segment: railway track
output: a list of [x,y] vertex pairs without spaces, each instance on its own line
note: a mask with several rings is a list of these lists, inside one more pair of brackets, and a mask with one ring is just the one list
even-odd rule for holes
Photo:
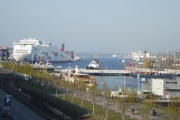
[[11,82],[12,82],[7,76],[3,75],[0,76],[1,85],[1,89],[2,89],[9,94],[10,94],[18,100],[30,108],[34,111],[38,113],[44,118],[47,120],[65,120],[65,119],[64,115],[60,115],[56,113],[49,108],[44,104],[42,103],[44,102],[33,99],[30,97],[19,91],[18,90],[17,88],[16,90],[14,85],[13,87]]
[[45,95],[42,94],[37,92],[38,91],[32,91],[34,90],[29,91],[26,87],[22,86],[20,87],[27,93],[31,95],[31,97],[37,101],[40,101],[41,104],[45,104],[43,105],[49,108],[47,109],[51,109],[52,111],[56,111],[57,115],[60,111],[61,112],[66,116],[69,116],[71,119],[76,120],[80,120],[84,119],[80,113],[78,112],[76,111],[78,110],[73,110],[73,104],[69,103],[66,102],[60,99],[57,100],[57,99],[51,96]]
[[24,104],[29,107],[34,111],[37,112],[43,117],[47,120],[80,120],[84,119],[81,115],[72,109],[71,106],[68,106],[58,102],[54,102],[53,98],[51,98],[47,99],[47,96],[45,96],[33,91],[30,91],[26,88],[22,86],[21,85],[21,90],[22,88],[23,92],[20,92],[18,87],[16,85],[19,83],[14,83],[16,77],[10,77],[10,74],[8,77],[8,74],[0,74],[0,87],[5,91],[10,94]]
[[28,97],[22,94],[17,92],[18,91],[13,91],[9,89],[5,90],[5,91],[10,94],[24,104],[30,108],[34,111],[37,112],[43,117],[48,120],[64,120],[63,117],[59,116],[51,111],[47,108],[43,106],[43,104],[38,103],[40,102],[36,102],[32,99],[31,99]]

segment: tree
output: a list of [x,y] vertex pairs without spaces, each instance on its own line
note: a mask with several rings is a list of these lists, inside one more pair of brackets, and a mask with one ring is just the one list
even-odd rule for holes
[[132,110],[134,110],[134,106],[132,105],[136,102],[137,96],[137,92],[133,89],[135,88],[130,88],[132,89],[128,90],[127,95],[127,97],[125,97],[127,104],[128,108],[130,105],[131,109],[131,119],[133,118],[133,111]]
[[143,106],[138,106],[140,107],[136,109],[139,109],[141,116],[146,120],[147,118],[148,120],[151,115],[153,107],[154,108],[156,108],[154,99],[151,99],[147,101],[142,101],[141,105]]
[[107,85],[105,82],[102,87],[104,94],[105,99],[107,103],[106,104],[105,111],[106,109],[105,114],[105,119],[107,120],[108,118],[108,113],[109,105],[109,101],[111,90]]
[[126,99],[128,103],[132,105],[135,101],[136,102],[137,97],[137,93],[134,89],[133,87],[129,90],[128,90]]
[[[117,113],[118,109],[118,100],[119,96],[114,96],[115,104],[115,110]],[[118,92],[118,87],[117,84],[114,88],[115,91]]]
[[95,116],[95,100],[96,92],[96,88],[94,87],[90,87],[89,91],[91,96],[92,108],[93,116]]
[[180,103],[179,99],[175,98],[171,98],[170,101],[169,105],[168,103],[167,113],[169,113],[169,119],[175,120],[179,120],[180,116]]
[[83,94],[85,90],[86,92],[86,86],[84,85],[79,85],[79,92],[81,100],[81,107],[83,107]]

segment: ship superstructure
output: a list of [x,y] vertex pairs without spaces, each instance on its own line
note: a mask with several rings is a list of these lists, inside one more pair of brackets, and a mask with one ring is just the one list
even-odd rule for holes
[[64,48],[62,48],[60,49],[50,43],[51,44],[43,44],[43,42],[38,39],[30,38],[26,39],[24,39],[17,43],[13,43],[13,52],[12,57],[13,55],[14,60],[18,61],[29,62],[47,61],[51,62],[60,61],[67,61],[67,56],[64,51]]

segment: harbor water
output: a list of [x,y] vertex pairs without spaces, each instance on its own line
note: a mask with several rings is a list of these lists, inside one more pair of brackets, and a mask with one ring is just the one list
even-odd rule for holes
[[[119,76],[93,76],[96,77],[97,87],[98,89],[102,89],[103,84],[105,83],[112,89],[118,88],[118,89],[123,87],[124,83],[124,79],[125,79],[126,87],[128,88],[132,88],[137,89],[138,82],[137,78],[134,78],[126,76],[127,77]],[[122,59],[114,58],[99,58],[100,66],[103,69],[108,69],[119,70],[123,69],[122,64]],[[77,66],[78,64],[79,68],[86,68],[90,62],[91,62],[93,58],[89,58],[87,59],[82,61],[72,62],[58,63],[54,63],[55,66],[62,66],[62,69],[65,69],[69,67],[74,68],[75,68],[76,64]]]

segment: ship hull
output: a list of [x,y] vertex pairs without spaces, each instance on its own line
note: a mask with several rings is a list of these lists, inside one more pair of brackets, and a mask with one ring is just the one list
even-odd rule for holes
[[[18,62],[32,62],[32,61],[36,62],[41,61],[40,59],[38,60],[33,59],[32,55],[33,56],[32,54],[23,54],[21,55],[13,55],[13,59]],[[55,59],[51,59],[47,61],[52,62],[66,62],[69,60],[65,59],[61,59],[63,58],[59,59],[61,58],[57,59],[53,58]],[[44,61],[46,61],[45,59]]]

